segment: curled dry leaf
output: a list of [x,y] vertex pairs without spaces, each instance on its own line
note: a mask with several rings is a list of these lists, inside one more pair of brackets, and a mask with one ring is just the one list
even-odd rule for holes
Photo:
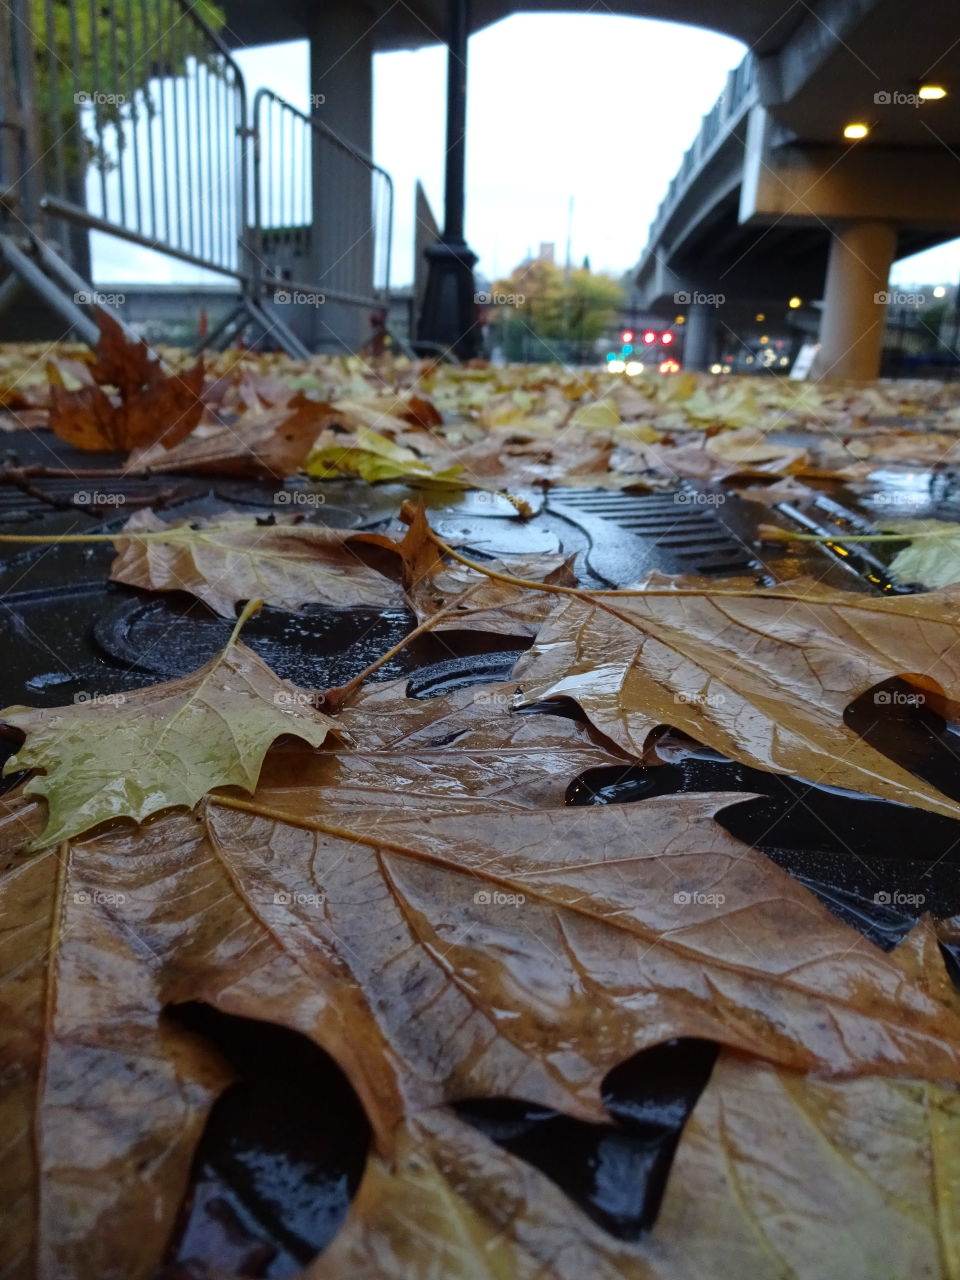
[[[396,608],[404,604],[400,585],[365,564],[351,547],[351,535],[316,524],[296,523],[295,517],[281,517],[268,524],[230,513],[203,524],[187,520],[166,523],[149,511],[137,512],[116,536],[118,555],[111,568],[112,580],[151,590],[186,590],[223,617],[233,617],[237,601],[260,598],[266,603],[294,611],[307,602],[350,607]],[[124,537],[124,534],[148,533],[150,538]]]
[[133,454],[128,462],[131,470],[141,470],[261,477],[280,479],[295,474],[309,453],[321,426],[325,407],[300,393],[278,405],[249,409],[230,422],[215,427],[202,435],[198,432],[171,449],[156,445]]
[[106,820],[125,817],[141,821],[158,811],[175,806],[192,807],[211,788],[234,785],[253,791],[267,747],[281,735],[293,734],[314,745],[320,745],[335,722],[313,709],[308,693],[277,677],[253,651],[232,637],[225,649],[192,675],[104,702],[88,702],[46,709],[12,707],[0,712],[0,720],[24,732],[26,742],[5,766],[5,774],[26,769],[39,771],[25,783],[25,794],[47,799],[49,821],[33,847],[50,845],[87,831]]
[[370,482],[406,480],[463,486],[464,482],[459,479],[463,468],[455,466],[438,470],[422,459],[414,450],[398,444],[376,431],[359,425],[354,432],[330,443],[327,439],[311,452],[305,464],[307,474],[320,478],[357,477]]
[[98,311],[100,335],[96,362],[89,367],[94,383],[70,391],[55,382],[51,384],[49,426],[61,438],[83,450],[126,450],[159,443],[168,449],[188,435],[198,424],[203,411],[204,368],[201,360],[187,371],[166,373],[143,341],[129,341],[119,324],[106,311]]
[[621,748],[642,757],[648,733],[659,724],[671,724],[726,756],[752,766],[960,817],[958,805],[869,745],[844,724],[843,711],[857,697],[889,677],[919,672],[954,699],[960,690],[960,594],[956,591],[887,599],[812,589],[803,584],[766,591],[667,593],[601,600],[566,599],[544,622],[533,648],[515,669],[528,705],[545,698],[570,697],[581,706],[593,724]]

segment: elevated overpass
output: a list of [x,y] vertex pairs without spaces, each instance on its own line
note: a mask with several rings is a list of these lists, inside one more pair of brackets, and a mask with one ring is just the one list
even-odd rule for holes
[[[703,369],[711,362],[713,341],[732,303],[749,301],[773,320],[787,313],[788,299],[823,300],[818,367],[820,376],[860,378],[876,376],[882,347],[888,274],[892,262],[960,234],[960,86],[955,32],[938,0],[919,0],[910,6],[909,23],[897,0],[863,0],[858,4],[823,6],[809,14],[778,49],[748,53],[687,151],[653,221],[635,278],[641,304],[675,311],[678,298],[687,309],[686,363]],[[922,101],[918,93],[923,85],[947,90],[942,99]],[[864,125],[865,137],[845,139],[846,126]]]
[[[608,0],[603,13],[669,20],[710,28],[745,42],[750,51],[687,153],[654,221],[637,273],[641,304],[673,308],[675,295],[751,300],[771,312],[791,297],[824,300],[819,373],[828,377],[870,377],[878,367],[884,316],[874,296],[885,290],[891,261],[960,234],[960,50],[953,7],[942,0],[914,0],[908,10],[897,0]],[[455,114],[465,93],[466,35],[517,12],[585,12],[591,7],[580,0],[403,0],[369,0],[361,4],[340,0],[225,0],[227,41],[237,46],[306,37],[310,43],[310,90],[318,117],[348,141],[369,152],[372,144],[372,54],[445,42],[452,46],[449,104]],[[462,240],[462,137],[448,133],[448,217],[443,239],[472,260]],[[722,305],[691,303],[685,348],[694,365],[707,362],[712,328],[723,323]],[[944,86],[946,97],[915,106],[916,94],[923,83]],[[847,124],[863,124],[867,135],[854,143],[842,135]]]

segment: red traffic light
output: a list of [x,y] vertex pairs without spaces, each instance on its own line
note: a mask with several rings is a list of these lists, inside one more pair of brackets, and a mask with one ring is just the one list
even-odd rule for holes
[[622,332],[622,341],[624,344],[631,343],[634,338],[634,332],[630,330],[626,330]]
[[651,330],[646,330],[643,335],[643,342],[648,345],[653,344],[656,340],[657,336],[655,332]]
[[664,332],[661,337],[661,343],[664,345],[668,345],[673,342],[674,336],[672,332]]

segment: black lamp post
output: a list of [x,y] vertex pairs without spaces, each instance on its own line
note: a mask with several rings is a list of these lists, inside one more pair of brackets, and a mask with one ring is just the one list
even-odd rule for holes
[[477,258],[464,239],[467,61],[467,46],[469,30],[469,0],[448,0],[447,136],[444,229],[439,239],[425,250],[428,272],[418,336],[421,341],[449,348],[461,359],[468,359],[479,354],[481,343],[473,271]]

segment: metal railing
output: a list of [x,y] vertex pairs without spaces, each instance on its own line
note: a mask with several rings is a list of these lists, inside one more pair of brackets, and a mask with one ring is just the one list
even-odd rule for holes
[[[49,224],[60,221],[105,232],[202,267],[240,278],[248,273],[241,242],[247,181],[245,95],[242,72],[214,31],[186,0],[29,0],[29,24],[33,39],[35,99],[38,109],[42,196],[39,205]],[[82,274],[86,264],[72,263]]]
[[255,94],[253,110],[255,146],[253,190],[253,243],[263,287],[318,293],[333,301],[366,306],[382,305],[389,292],[392,248],[393,184],[389,174],[364,153],[315,118],[305,115],[268,89],[261,89]]
[[[251,118],[242,71],[196,6],[215,12],[206,0],[6,0],[0,6],[0,57],[5,69],[0,86],[0,251],[8,267],[88,337],[93,323],[77,310],[76,286],[91,278],[90,231],[97,231],[238,280],[241,305],[216,336],[229,337],[250,320],[275,332],[292,353],[303,354],[305,346],[259,304],[277,281],[354,306],[383,305],[389,291],[393,194],[391,178],[370,157],[268,90],[256,93]],[[0,305],[10,297],[0,285]]]

